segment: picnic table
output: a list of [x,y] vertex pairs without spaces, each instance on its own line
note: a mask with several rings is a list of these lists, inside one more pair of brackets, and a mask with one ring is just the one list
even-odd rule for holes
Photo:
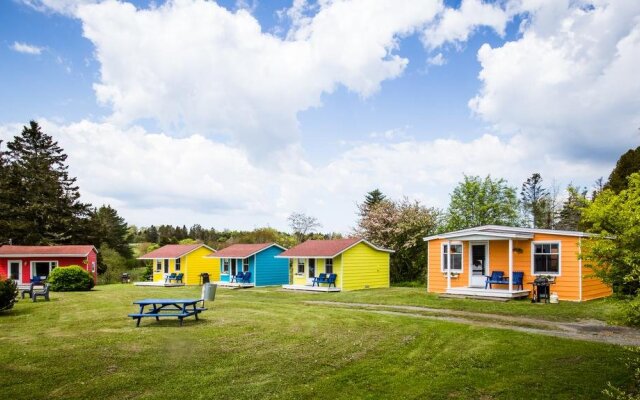
[[[133,304],[137,304],[140,308],[138,313],[129,314],[128,316],[137,320],[136,326],[138,327],[142,318],[149,317],[154,317],[158,322],[161,317],[174,317],[179,319],[180,326],[183,326],[183,319],[190,316],[194,316],[198,321],[198,314],[206,310],[206,308],[197,306],[198,303],[204,301],[201,299],[181,299],[159,298],[157,299],[146,299],[133,301]],[[145,310],[148,306],[150,309]]]

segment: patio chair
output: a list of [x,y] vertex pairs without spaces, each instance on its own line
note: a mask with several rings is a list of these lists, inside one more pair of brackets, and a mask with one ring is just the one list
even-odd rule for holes
[[172,273],[165,278],[165,283],[169,283],[173,280],[176,279],[176,274],[174,273]]
[[504,272],[502,271],[493,271],[490,276],[487,277],[485,284],[485,289],[489,288],[490,290],[492,284],[505,284],[504,276]]
[[48,283],[43,285],[45,286],[41,289],[36,289],[32,290],[31,297],[33,302],[36,302],[36,300],[38,296],[43,297],[46,301],[50,301],[49,294],[49,290],[50,286]]
[[333,283],[334,288],[335,286],[336,288],[336,284],[337,274],[331,273],[333,274],[329,274],[327,279],[326,284],[327,282],[330,288]]
[[523,284],[524,272],[513,272],[512,275],[513,286],[514,288],[519,287],[521,291],[522,289],[523,291]]
[[325,273],[321,273],[317,276],[319,277],[314,277],[312,282],[312,286],[315,286],[316,284],[320,287],[320,283],[325,282],[327,278],[327,274]]
[[240,272],[238,273],[232,277],[231,282],[234,282],[239,283],[244,279],[244,275],[243,272]]
[[184,275],[183,273],[178,273],[174,279],[176,283],[183,283],[183,279]]
[[242,278],[242,283],[250,283],[251,277],[251,272],[247,271],[248,272],[245,272]]
[[35,284],[37,283],[30,283],[29,288],[27,289],[22,289],[21,292],[21,299],[24,299],[26,293],[27,294],[28,294],[30,299],[32,296],[32,292]]
[[42,282],[46,279],[42,279],[44,278],[40,276],[32,276],[31,281],[29,282],[37,284]]

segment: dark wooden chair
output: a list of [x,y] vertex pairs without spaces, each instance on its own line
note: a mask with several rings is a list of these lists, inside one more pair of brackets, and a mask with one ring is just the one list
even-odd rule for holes
[[37,297],[43,297],[46,301],[50,300],[49,296],[50,286],[47,282],[42,289],[36,289],[34,288],[31,293],[31,297],[33,302],[36,302]]

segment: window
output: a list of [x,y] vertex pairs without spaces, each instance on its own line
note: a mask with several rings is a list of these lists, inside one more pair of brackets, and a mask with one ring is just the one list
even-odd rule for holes
[[248,272],[249,270],[249,260],[250,259],[246,258],[244,259],[243,260],[243,272]]
[[560,243],[556,242],[552,242],[550,243],[533,243],[532,257],[533,259],[533,274],[541,274],[560,275]]
[[[455,244],[451,243],[451,271],[462,272],[462,256],[463,248],[462,244]],[[442,264],[441,262],[442,271],[447,272],[448,268],[449,255],[448,250],[449,245],[445,242],[442,246]]]
[[304,259],[298,259],[297,270],[297,274],[301,274],[300,275],[304,274],[305,266]]
[[230,260],[228,259],[223,259],[223,271],[221,271],[225,274],[228,274],[229,272],[229,268]]
[[182,259],[178,258],[176,259],[175,260],[175,271],[180,271],[181,269],[181,260]]
[[57,261],[31,261],[31,276],[44,276],[48,277],[49,273],[58,265]]
[[21,261],[9,261],[9,279],[15,280],[16,281],[20,281],[21,275]]
[[96,262],[94,262],[96,261],[92,262],[91,271],[93,273],[97,272],[96,271]]
[[325,273],[331,274],[332,272],[333,274],[333,259],[327,258],[329,259],[325,259]]
[[164,259],[164,273],[169,273],[169,259]]
[[156,259],[156,271],[159,272],[162,270],[162,261],[158,259],[157,261]]

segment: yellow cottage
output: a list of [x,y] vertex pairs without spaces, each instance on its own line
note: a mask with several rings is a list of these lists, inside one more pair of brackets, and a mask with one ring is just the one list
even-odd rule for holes
[[301,290],[326,291],[354,290],[373,288],[387,288],[390,284],[390,255],[394,251],[381,248],[361,238],[348,238],[350,239],[327,240],[309,240],[280,254],[277,258],[289,258],[290,280],[290,285],[283,285],[284,289]]
[[[201,274],[205,273],[209,274],[210,281],[218,281],[220,278],[220,259],[208,258],[204,257],[216,251],[205,244],[197,244],[181,245],[173,244],[164,246],[140,257],[137,259],[144,260],[153,260],[153,281],[159,283],[170,283],[168,278],[176,276],[182,277],[181,282],[188,285],[196,285],[201,283]],[[178,283],[174,278],[170,281]]]

